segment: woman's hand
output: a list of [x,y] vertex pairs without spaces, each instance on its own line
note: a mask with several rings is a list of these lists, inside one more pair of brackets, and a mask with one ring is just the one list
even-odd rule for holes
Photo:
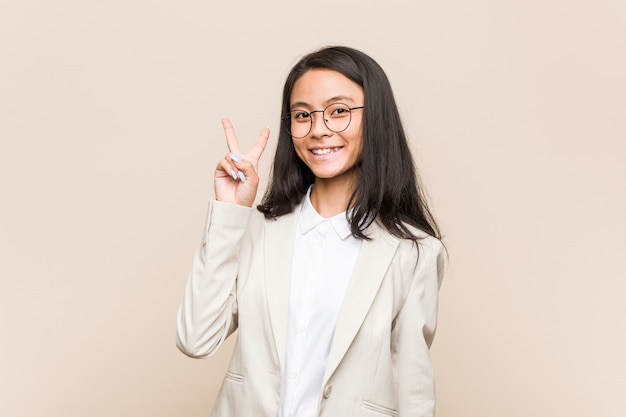
[[219,162],[215,172],[214,180],[216,200],[251,207],[254,202],[258,188],[259,180],[257,172],[258,166],[258,162],[264,150],[269,137],[270,130],[267,128],[262,129],[254,146],[250,152],[244,155],[240,153],[238,141],[233,126],[228,118],[222,118],[222,125],[224,129],[227,145],[230,152]]

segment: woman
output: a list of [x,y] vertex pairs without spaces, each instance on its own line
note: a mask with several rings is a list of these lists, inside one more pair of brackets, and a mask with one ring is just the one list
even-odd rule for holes
[[235,329],[239,329],[235,352],[211,415],[220,417],[397,416],[434,416],[434,376],[428,352],[436,328],[437,294],[443,271],[443,250],[438,229],[424,201],[389,82],[379,64],[363,53],[347,47],[328,47],[303,57],[289,73],[284,87],[281,125],[270,185],[257,211],[252,209],[258,185],[257,164],[269,136],[269,129],[263,129],[252,151],[242,156],[230,120],[222,120],[229,152],[215,170],[215,200],[211,200],[202,244],[195,257],[178,317],[177,345],[187,356],[210,357]]

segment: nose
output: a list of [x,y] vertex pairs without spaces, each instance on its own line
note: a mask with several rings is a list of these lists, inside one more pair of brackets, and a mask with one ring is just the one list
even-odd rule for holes
[[[332,132],[328,128],[324,119],[324,111],[320,110],[315,111],[311,112],[312,119],[311,120],[312,125],[311,126],[311,131],[310,133],[312,138],[320,138],[325,136],[329,136]],[[319,115],[312,114],[314,113],[319,113]]]

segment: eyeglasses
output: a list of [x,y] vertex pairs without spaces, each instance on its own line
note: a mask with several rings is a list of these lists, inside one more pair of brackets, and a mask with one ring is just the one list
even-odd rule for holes
[[321,110],[308,111],[303,109],[290,110],[290,115],[283,118],[290,120],[289,132],[292,137],[297,139],[305,137],[310,133],[313,123],[313,114],[318,112],[323,113],[323,120],[327,128],[332,131],[338,133],[347,129],[350,124],[352,111],[365,108],[364,106],[352,107],[342,103],[334,103]]

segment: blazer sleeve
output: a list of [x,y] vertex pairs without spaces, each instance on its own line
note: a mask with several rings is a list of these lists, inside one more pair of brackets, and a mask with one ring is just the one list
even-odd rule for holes
[[176,339],[177,347],[189,357],[202,358],[213,355],[226,339],[237,327],[237,299],[236,295],[238,266],[238,249],[252,212],[251,208],[211,200],[209,204],[206,224],[201,245],[195,253],[191,271],[188,277],[183,299],[178,311]]
[[402,308],[397,317],[394,330],[397,334],[397,364],[398,374],[399,416],[414,417],[433,417],[435,413],[435,387],[434,374],[429,353],[429,349],[434,337],[437,323],[438,293],[444,271],[445,259],[443,244],[438,240],[432,237],[428,237],[420,241],[418,264],[412,266],[413,280]]

